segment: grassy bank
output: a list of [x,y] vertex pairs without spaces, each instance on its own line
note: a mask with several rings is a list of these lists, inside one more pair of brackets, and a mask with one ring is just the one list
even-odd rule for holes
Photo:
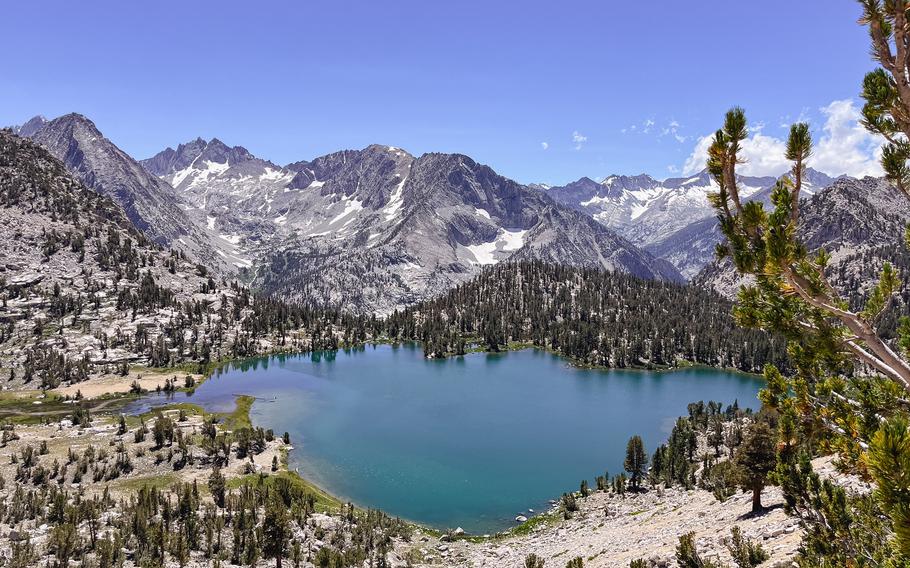
[[250,416],[250,412],[256,397],[246,395],[240,395],[235,398],[235,409],[230,413],[218,415],[225,429],[233,431],[245,428],[252,428],[252,422]]

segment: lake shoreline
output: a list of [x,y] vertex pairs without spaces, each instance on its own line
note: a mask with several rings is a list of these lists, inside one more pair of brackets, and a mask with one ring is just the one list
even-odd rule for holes
[[[685,359],[678,359],[676,365],[660,365],[656,366],[636,365],[621,367],[595,365],[582,362],[549,347],[536,345],[531,342],[509,342],[497,351],[480,348],[469,348],[463,354],[451,353],[436,357],[425,357],[431,360],[445,360],[477,353],[484,353],[492,355],[532,349],[548,353],[565,359],[571,367],[579,369],[611,371],[621,371],[670,372],[690,368],[700,368],[717,370],[763,378],[763,373],[746,371],[733,367],[724,367],[693,362]],[[420,340],[401,341],[381,340],[374,340],[355,346],[337,349],[354,349],[359,347],[385,345],[395,346],[410,343],[423,345]]]
[[[768,513],[750,516],[751,494],[738,492],[725,502],[718,501],[710,491],[673,487],[620,494],[595,489],[586,498],[574,490],[579,509],[565,519],[557,505],[510,529],[487,535],[457,535],[402,518],[408,535],[394,538],[389,551],[390,567],[403,568],[409,565],[448,568],[512,568],[523,565],[526,555],[535,554],[546,560],[547,565],[562,566],[567,559],[584,556],[586,568],[626,567],[631,559],[672,559],[679,535],[695,531],[700,550],[708,557],[731,563],[721,537],[728,536],[732,525],[739,525],[747,537],[763,544],[776,562],[786,562],[796,553],[801,537],[798,518],[786,516],[779,488],[767,487],[764,498]],[[72,444],[103,446],[119,436],[134,445],[133,435],[141,422],[151,426],[159,412],[187,433],[201,426],[208,414],[201,406],[177,401],[135,417],[127,416],[127,432],[117,434],[117,414],[94,416],[91,425],[60,431],[60,423],[22,426],[15,430],[22,439],[11,440],[9,451],[18,454],[22,446],[47,440],[51,454],[41,459],[64,459]],[[317,528],[338,527],[346,509],[344,504],[298,474],[287,469],[286,454],[294,449],[276,436],[255,459],[255,463],[234,458],[223,470],[228,490],[286,483],[315,496],[315,508],[310,518]],[[204,501],[210,499],[210,465],[191,462],[176,471],[168,461],[158,465],[151,461],[153,441],[145,440],[141,459],[145,464],[122,477],[97,486],[85,485],[89,493],[110,489],[113,496],[127,498],[144,488],[166,492],[179,491],[182,484],[196,484]],[[245,422],[244,417],[257,424],[248,404],[234,404],[233,408],[220,414],[232,414],[233,422]],[[16,465],[6,461],[5,478],[12,479]],[[370,514],[362,507],[355,509],[358,519]],[[279,471],[269,468],[274,456],[278,458]],[[24,526],[40,537],[40,526]],[[200,561],[187,564],[199,568],[210,565]],[[832,471],[829,458],[825,469]],[[250,464],[254,472],[245,471]]]
[[[214,364],[205,376],[197,376],[192,387],[179,387],[174,390],[190,399],[194,391],[210,380],[233,370],[243,369],[243,364],[261,360],[293,358],[322,353],[337,355],[339,351],[346,353],[366,351],[368,346],[375,348],[386,345],[396,350],[405,344],[417,348],[421,342],[369,342],[356,346],[327,351],[285,352],[263,356],[239,358]],[[488,356],[504,355],[526,351],[545,353],[564,363],[567,368],[578,370],[626,373],[630,371],[652,373],[660,376],[670,372],[703,369],[721,371],[754,379],[761,376],[731,369],[722,369],[701,365],[689,365],[656,369],[636,368],[608,368],[579,365],[571,359],[551,350],[528,344],[511,344],[508,349],[497,352],[476,350],[466,354],[484,353]],[[107,392],[86,402],[89,407],[102,411],[116,412],[155,392],[151,387],[144,396],[129,392]],[[538,517],[549,512],[548,508],[532,504],[524,506],[525,514],[534,522],[519,524],[490,534],[489,538],[504,538],[521,531],[522,527],[535,525]],[[299,467],[291,470],[288,456],[283,467],[287,472],[298,476],[304,481],[320,491],[340,501],[345,500],[363,508],[355,498],[342,498],[343,492],[330,492],[310,477],[299,473]],[[442,534],[442,529],[402,516],[404,520],[423,530]],[[153,371],[156,378],[164,377],[168,374],[162,369],[141,368],[136,370],[146,373]],[[160,406],[174,403],[178,400],[163,393]],[[526,511],[530,507],[540,507],[540,512],[530,514]],[[251,408],[246,409],[247,419],[252,421]],[[451,356],[441,360],[449,360],[466,356]],[[475,533],[470,537],[479,538],[482,533]],[[61,414],[69,409],[61,409]],[[130,379],[124,376],[124,382]],[[423,358],[430,361],[434,358]],[[557,493],[550,497],[558,497]]]
[[[400,361],[402,373],[414,374],[415,368],[420,376],[416,383],[392,384],[409,398],[413,393],[411,387],[417,386],[418,400],[440,397],[459,392],[468,384],[487,385],[491,380],[500,392],[504,384],[531,397],[531,407],[519,396],[506,422],[499,421],[489,427],[496,432],[495,440],[509,448],[510,459],[502,458],[514,464],[527,460],[516,455],[527,454],[521,441],[512,449],[513,443],[501,438],[509,433],[505,425],[514,425],[512,414],[525,415],[523,421],[531,420],[526,427],[519,427],[519,431],[529,432],[536,420],[528,416],[547,411],[537,404],[550,405],[551,394],[556,394],[557,398],[581,396],[577,389],[585,390],[584,399],[591,392],[611,391],[613,396],[631,390],[637,400],[636,407],[655,395],[659,405],[626,427],[635,432],[651,432],[649,446],[663,441],[668,427],[676,417],[686,413],[686,404],[700,398],[708,399],[716,393],[720,400],[731,403],[738,398],[741,404],[755,406],[757,402],[751,402],[758,388],[757,375],[693,365],[674,369],[649,370],[645,369],[625,369],[580,368],[569,359],[554,352],[525,345],[513,345],[511,350],[485,354],[481,357],[460,357],[441,359],[426,359],[418,342],[372,344],[342,349],[239,359],[221,366],[199,387],[203,398],[186,400],[203,404],[207,409],[225,410],[228,399],[237,394],[250,394],[284,401],[273,408],[254,403],[251,418],[257,426],[272,428],[279,433],[291,429],[292,439],[301,441],[300,429],[294,431],[293,421],[302,419],[308,424],[325,422],[308,412],[305,419],[296,417],[301,401],[297,397],[310,390],[299,391],[300,385],[311,383],[318,393],[340,380],[350,381],[345,389],[352,389],[361,381],[343,377],[355,371],[374,377],[382,385],[386,373],[398,373],[394,360]],[[312,425],[305,428],[306,448],[298,445],[289,457],[288,471],[296,473],[319,488],[356,505],[383,509],[427,530],[443,531],[461,526],[473,535],[508,535],[523,526],[513,524],[513,519],[520,514],[533,519],[542,511],[549,511],[552,506],[551,500],[575,486],[575,479],[589,478],[589,482],[607,466],[614,471],[622,458],[619,439],[627,435],[624,426],[606,441],[596,444],[609,450],[568,448],[559,459],[570,465],[565,468],[556,463],[534,481],[521,481],[519,487],[505,490],[511,497],[505,507],[489,506],[483,507],[477,517],[472,517],[459,501],[451,508],[445,503],[455,497],[448,495],[437,503],[432,496],[406,493],[402,495],[404,506],[397,508],[393,506],[407,482],[388,493],[384,484],[375,485],[369,479],[351,478],[350,464],[386,472],[392,464],[411,463],[407,460],[396,461],[407,439],[393,433],[395,451],[388,458],[377,461],[353,447],[337,446],[327,454],[325,440],[320,443],[312,437]],[[419,464],[435,459],[438,449],[427,447],[423,438],[412,452]],[[590,411],[610,413],[611,401],[604,399],[597,403],[593,402],[584,404]],[[488,483],[523,477],[510,466],[511,473],[489,479]],[[488,436],[475,431],[458,433],[473,439],[487,440],[480,447],[489,446]],[[457,394],[455,407],[476,407]],[[419,512],[423,503],[431,504],[429,518]],[[423,465],[413,465],[405,477],[418,474]],[[489,408],[480,415],[498,416],[498,408]],[[565,376],[567,389],[560,388],[554,381]],[[681,383],[673,379],[672,372],[681,373],[685,378]],[[153,401],[155,406],[175,400],[160,398]],[[346,463],[344,474],[334,468],[341,463]],[[493,396],[502,400],[513,400],[513,395]],[[549,437],[571,436],[567,433],[549,433]],[[543,493],[532,489],[542,483],[545,487]],[[410,402],[400,401],[395,408],[409,406]],[[659,419],[651,420],[648,415],[658,413]],[[477,494],[483,484],[469,491]],[[437,446],[437,438],[432,435],[432,446]],[[293,407],[291,416],[286,414],[288,406]],[[312,369],[321,369],[309,379]],[[293,389],[285,393],[283,384]],[[385,420],[374,416],[365,420]],[[358,412],[348,409],[340,413]],[[449,510],[460,512],[450,516]],[[545,389],[546,395],[536,394]],[[186,394],[177,394],[179,400]],[[702,381],[703,372],[707,381]],[[355,438],[361,437],[347,432]]]

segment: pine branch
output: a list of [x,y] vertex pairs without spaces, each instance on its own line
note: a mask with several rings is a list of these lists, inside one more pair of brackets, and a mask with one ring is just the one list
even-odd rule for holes
[[867,351],[854,341],[850,341],[845,344],[858,358],[900,384],[906,392],[910,392],[910,366],[889,347],[860,315],[837,307],[826,302],[826,298],[818,297],[807,291],[806,286],[807,282],[793,271],[791,267],[785,267],[784,275],[791,286],[803,300],[814,307],[821,309],[837,317],[839,321],[865,344],[872,353]]

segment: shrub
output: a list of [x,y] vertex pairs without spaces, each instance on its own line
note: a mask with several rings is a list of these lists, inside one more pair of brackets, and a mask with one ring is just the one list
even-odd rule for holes
[[741,530],[738,526],[734,526],[731,530],[732,535],[730,539],[726,540],[725,545],[739,568],[754,568],[769,558],[768,554],[759,543],[756,543],[744,537]]

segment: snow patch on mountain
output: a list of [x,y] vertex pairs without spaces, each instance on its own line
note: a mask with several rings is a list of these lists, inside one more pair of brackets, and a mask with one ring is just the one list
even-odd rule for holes
[[343,211],[337,215],[331,220],[329,221],[329,225],[333,225],[355,212],[363,210],[363,203],[358,199],[345,196],[342,201],[345,205]]
[[407,181],[407,176],[402,178],[400,183],[394,189],[387,204],[384,209],[385,213],[385,221],[391,221],[396,217],[404,204],[403,195],[404,186]]
[[529,232],[526,230],[515,230],[499,229],[496,238],[492,241],[475,245],[469,245],[465,247],[473,255],[475,264],[484,265],[488,265],[495,264],[508,255],[502,254],[513,252],[521,248],[524,244],[525,235]]

